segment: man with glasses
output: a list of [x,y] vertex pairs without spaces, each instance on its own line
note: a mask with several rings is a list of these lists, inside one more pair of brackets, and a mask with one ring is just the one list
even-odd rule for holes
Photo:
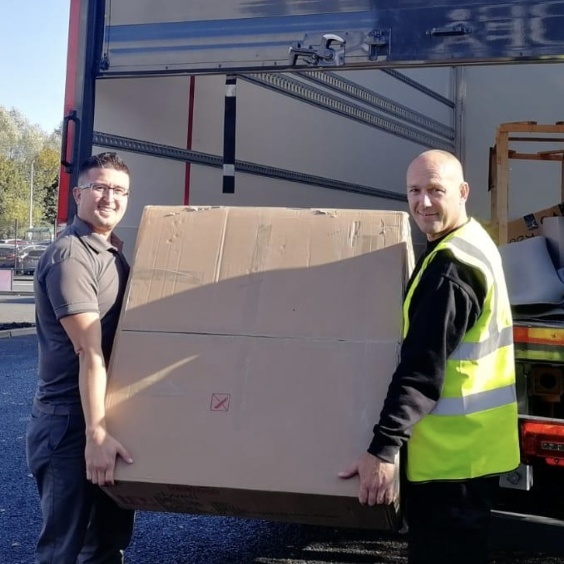
[[37,266],[34,283],[36,306],[36,322],[39,350],[38,383],[26,438],[26,446],[28,465],[37,482],[43,519],[43,524],[35,551],[35,564],[112,564],[123,562],[123,551],[131,539],[134,515],[132,511],[120,509],[98,486],[113,484],[115,463],[118,456],[130,464],[132,460],[126,448],[107,432],[105,421],[105,396],[107,381],[107,368],[130,267],[121,251],[121,241],[112,233],[127,209],[130,180],[128,167],[117,154],[108,152],[96,155],[86,160],[79,169],[79,185],[72,190],[78,210],[72,224],[45,250]]

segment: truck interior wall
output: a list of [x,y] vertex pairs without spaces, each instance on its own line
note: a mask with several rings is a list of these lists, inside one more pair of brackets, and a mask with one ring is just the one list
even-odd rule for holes
[[[494,145],[497,125],[504,122],[521,121],[534,121],[544,124],[553,124],[564,119],[562,104],[564,88],[564,64],[538,64],[468,67],[464,70],[466,89],[464,105],[465,120],[465,153],[466,175],[471,187],[470,210],[473,214],[486,219],[490,218],[490,196],[487,190],[489,147]],[[511,160],[510,165],[509,219],[514,218],[548,207],[560,202],[561,164],[554,162],[540,162]],[[558,149],[563,147],[548,143],[520,143],[511,145],[523,152]]]
[[[406,163],[426,147],[273,91],[239,79],[237,83],[237,159],[273,166],[392,191],[403,194],[405,190],[403,177]],[[193,149],[214,154],[223,154],[224,76],[203,76],[196,79],[196,109],[194,117]],[[378,71],[347,71],[342,76],[379,92],[380,84],[385,91],[380,93],[410,107],[412,102],[423,95],[396,81],[392,84],[390,77]],[[445,123],[449,116],[437,102],[430,100],[418,104],[426,109],[425,114]],[[450,69],[437,69],[443,92],[450,87]]]
[[[332,208],[370,209],[391,210],[407,210],[407,205],[398,201],[385,199],[367,195],[290,182],[284,180],[272,178],[266,179],[260,176],[242,173],[237,173],[235,183],[235,194],[223,194],[221,190],[222,180],[222,170],[203,166],[192,165],[190,203],[196,205],[272,206],[277,207]],[[215,190],[209,190],[208,186],[213,186]]]
[[[96,88],[96,98],[94,130],[145,141],[186,148],[188,116],[189,81],[187,77],[161,77],[157,78],[133,78],[110,80],[98,80]],[[124,240],[126,256],[131,260],[136,237],[144,206],[148,203],[178,205],[184,201],[186,167],[184,163],[123,151],[118,151],[126,160],[131,171],[132,192],[126,214],[117,230],[118,236]],[[94,146],[93,153],[109,149]]]
[[[339,72],[340,75],[370,89],[428,117],[447,125],[453,126],[452,109],[443,103],[410,86],[401,83],[393,76],[379,69],[357,70]],[[454,101],[454,73],[452,68],[447,67],[439,68],[411,68],[401,69],[400,73],[449,100]]]
[[[303,102],[239,78],[237,85],[237,126],[236,159],[405,194],[404,175],[406,165],[424,146]],[[223,151],[225,76],[196,76],[193,123],[189,125],[190,77],[144,77],[97,80],[94,131],[221,156]],[[124,153],[132,168],[132,195],[127,212],[118,232],[132,250],[143,207],[148,204],[183,204],[189,183],[189,203],[196,205],[245,205],[390,209],[406,209],[406,203],[361,194],[335,190],[260,176],[236,173],[236,194],[222,194],[222,170],[192,164],[188,182],[185,163],[134,153]],[[379,71],[345,71],[341,76],[452,127],[452,109]],[[452,98],[452,69],[444,68],[409,72],[412,76],[445,97]],[[191,147],[186,147],[190,126],[192,135]]]

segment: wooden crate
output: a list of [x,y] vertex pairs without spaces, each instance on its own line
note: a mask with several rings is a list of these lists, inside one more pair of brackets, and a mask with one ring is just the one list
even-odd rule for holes
[[535,122],[511,122],[500,124],[497,129],[495,146],[490,149],[490,169],[489,188],[491,192],[491,229],[498,244],[504,244],[508,242],[508,203],[509,181],[509,160],[557,161],[561,163],[561,197],[560,201],[564,201],[564,147],[560,149],[530,153],[525,153],[515,150],[510,147],[513,143],[524,142],[555,143],[564,142],[564,122],[553,124],[539,124]]

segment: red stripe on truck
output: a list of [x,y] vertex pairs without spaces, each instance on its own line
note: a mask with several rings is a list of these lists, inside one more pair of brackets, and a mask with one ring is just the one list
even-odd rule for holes
[[[65,92],[64,103],[64,116],[67,116],[76,107],[76,89],[80,20],[81,0],[70,0],[70,6],[67,60]],[[59,187],[57,217],[57,225],[66,223],[68,219],[68,203],[70,191],[70,174],[66,172],[65,168],[61,166],[59,177]],[[70,129],[66,146],[73,147],[74,135],[74,131]]]

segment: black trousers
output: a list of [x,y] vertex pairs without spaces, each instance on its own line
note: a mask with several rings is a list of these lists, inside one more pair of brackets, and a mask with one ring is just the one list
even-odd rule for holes
[[35,551],[35,564],[122,564],[123,551],[131,540],[135,512],[119,508],[99,487],[87,482],[84,453],[85,443],[84,419],[80,408],[70,409],[66,406],[59,406],[48,412],[47,408],[34,404],[26,436],[28,465],[37,482],[43,518],[43,524]]
[[423,483],[406,483],[406,506],[409,531],[408,536],[408,564],[487,564],[489,560],[489,545],[492,501],[498,482],[498,477],[490,477],[451,482],[440,481]]

